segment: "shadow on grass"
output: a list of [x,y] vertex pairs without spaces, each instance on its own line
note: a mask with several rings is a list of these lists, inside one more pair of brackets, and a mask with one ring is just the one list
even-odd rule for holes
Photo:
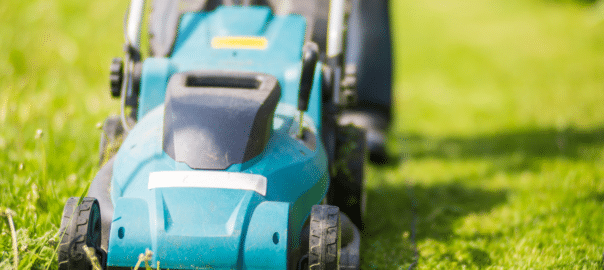
[[[371,269],[396,266],[405,269],[414,262],[415,253],[412,238],[418,241],[429,239],[440,241],[447,241],[453,236],[455,223],[467,215],[485,213],[507,201],[508,190],[487,190],[463,185],[468,179],[450,179],[449,183],[428,185],[402,183],[398,184],[389,184],[383,179],[372,179],[381,183],[368,191],[366,223],[363,244],[363,267]],[[400,135],[395,143],[397,147],[407,159],[433,158],[448,161],[471,159],[487,159],[494,163],[496,170],[511,173],[535,169],[531,167],[537,161],[545,158],[560,157],[571,159],[589,159],[591,155],[600,155],[600,151],[592,151],[604,146],[604,127],[588,130],[579,130],[572,128],[559,131],[555,129],[540,129],[467,137],[434,138],[417,135]],[[491,262],[488,252],[474,248],[461,251],[467,259],[467,264],[482,267],[488,266]],[[395,162],[377,168],[378,178],[389,171],[396,170],[399,164]],[[446,253],[444,260],[457,260],[459,256]],[[593,194],[597,200],[604,201],[604,194]],[[495,234],[487,237],[497,237]]]
[[417,218],[416,229],[416,240],[427,238],[446,240],[452,233],[452,225],[458,219],[472,213],[488,212],[495,206],[505,202],[507,198],[507,192],[502,190],[494,191],[465,187],[458,184],[452,183],[443,185],[423,186],[419,185],[387,186],[380,187],[368,191],[367,224],[365,234],[372,236],[400,234],[410,230],[414,212]]
[[583,6],[588,6],[596,4],[599,1],[597,0],[548,0],[544,1],[547,3],[558,4],[564,3],[577,4]]
[[[414,262],[413,237],[417,241],[427,238],[438,240],[447,240],[453,233],[453,226],[455,221],[469,214],[487,212],[497,205],[504,203],[507,199],[507,191],[491,191],[474,188],[468,188],[458,184],[452,183],[427,187],[420,185],[402,185],[398,186],[384,185],[368,191],[368,200],[365,233],[363,245],[364,255],[363,259],[365,268],[380,268],[384,265],[397,265],[405,269]],[[487,265],[491,262],[486,252],[479,250],[469,250],[474,265]]]
[[[518,155],[526,161],[533,159],[552,157],[564,157],[572,159],[586,158],[586,148],[592,148],[604,145],[604,127],[588,130],[579,130],[571,128],[560,131],[553,129],[542,129],[486,135],[466,138],[459,137],[439,138],[426,137],[415,134],[408,134],[397,136],[397,148],[407,153],[408,157],[416,159],[428,157],[446,159],[492,158]],[[510,169],[526,169],[530,164],[526,162],[516,162],[516,164],[509,164]]]

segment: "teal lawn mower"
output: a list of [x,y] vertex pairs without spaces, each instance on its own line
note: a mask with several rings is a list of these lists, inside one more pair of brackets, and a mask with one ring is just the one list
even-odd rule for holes
[[111,68],[111,87],[113,96],[121,98],[122,115],[106,119],[101,140],[101,168],[89,188],[87,198],[69,198],[64,209],[60,230],[62,237],[58,251],[59,269],[92,269],[90,257],[85,255],[84,247],[93,248],[102,269],[131,269],[147,249],[153,252],[149,264],[154,268],[169,269],[359,269],[360,232],[364,207],[363,179],[365,156],[365,131],[357,127],[337,125],[337,118],[340,111],[355,100],[355,68],[343,68],[343,46],[345,19],[345,1],[331,1],[327,18],[326,51],[309,39],[310,23],[305,16],[293,14],[276,14],[270,6],[238,5],[210,6],[189,1],[156,1],[152,6],[151,57],[142,57],[140,46],[140,36],[145,7],[145,0],[132,0],[126,22],[126,60],[114,59]]

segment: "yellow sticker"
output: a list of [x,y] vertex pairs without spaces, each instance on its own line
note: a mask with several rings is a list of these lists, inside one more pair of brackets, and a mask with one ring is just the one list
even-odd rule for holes
[[217,49],[249,49],[262,50],[266,49],[268,44],[268,40],[264,37],[242,36],[230,36],[226,37],[214,37],[211,42],[212,48]]

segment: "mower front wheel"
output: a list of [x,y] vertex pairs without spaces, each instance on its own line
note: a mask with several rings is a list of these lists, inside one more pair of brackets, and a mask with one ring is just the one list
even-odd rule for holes
[[341,229],[339,208],[337,206],[325,205],[313,205],[311,213],[310,222],[309,251],[308,264],[310,270],[335,270],[339,269],[339,263],[341,247]]
[[73,196],[67,202],[64,208],[60,230],[61,239],[58,251],[58,270],[93,269],[91,262],[86,255],[84,249],[84,245],[93,249],[101,267],[105,269],[106,255],[105,251],[100,248],[101,244],[101,220],[100,209],[98,201],[94,198],[87,197],[82,199],[82,202],[78,205],[79,198]]

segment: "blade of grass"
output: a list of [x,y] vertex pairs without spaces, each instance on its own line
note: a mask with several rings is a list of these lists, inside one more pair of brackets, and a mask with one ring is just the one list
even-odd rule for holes
[[14,259],[14,261],[13,266],[15,270],[18,269],[19,261],[18,247],[17,240],[17,236],[14,224],[12,217],[16,214],[13,210],[7,208],[3,208],[5,209],[0,210],[0,216],[4,216],[7,217],[10,229],[12,241],[12,248]]

